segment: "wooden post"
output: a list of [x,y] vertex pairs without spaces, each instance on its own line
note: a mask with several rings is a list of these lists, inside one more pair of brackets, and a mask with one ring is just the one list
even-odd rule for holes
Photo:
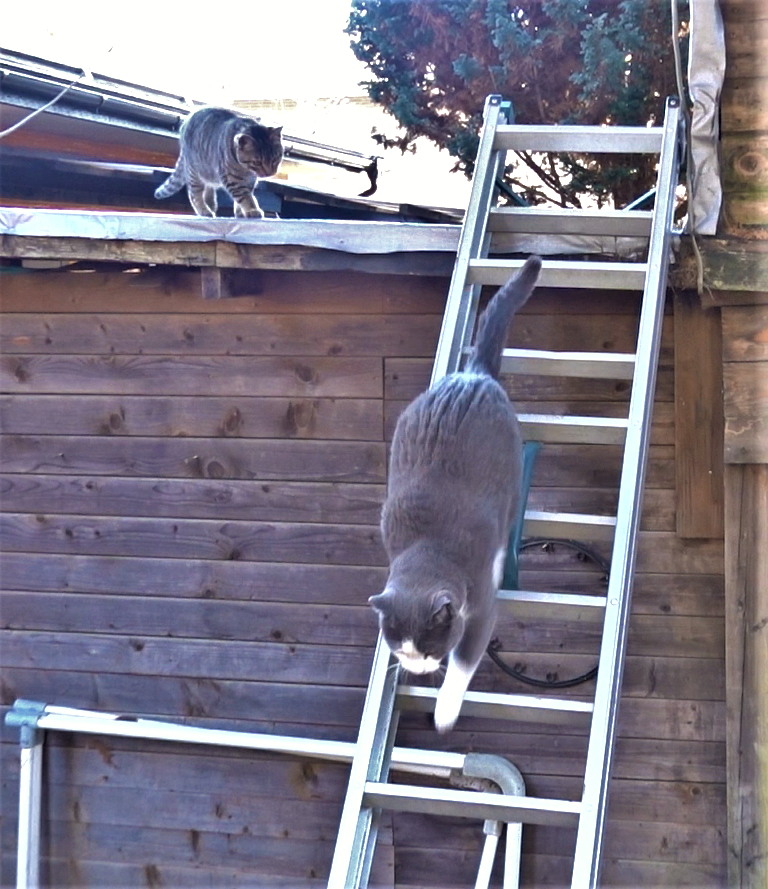
[[684,538],[723,538],[723,462],[722,335],[719,309],[702,310],[696,293],[688,291],[675,294],[674,310],[675,446],[677,535]]
[[768,305],[723,306],[722,310],[725,430],[724,435],[725,461],[726,662],[728,830],[728,884],[739,889],[764,889],[768,884],[768,384]]
[[[754,308],[724,309],[724,322],[725,442],[726,467],[725,488],[727,775],[728,799],[728,884],[739,889],[764,889],[768,884],[768,386],[764,383],[768,364],[768,305]],[[764,46],[768,31],[768,14],[764,0],[727,0],[721,3],[724,18],[728,61],[721,105],[721,149],[724,196],[721,234],[736,236],[745,245],[751,240],[763,251],[768,219],[768,80],[764,63]],[[765,303],[766,274],[731,274],[737,289],[754,291],[743,303]],[[753,253],[732,246],[734,272],[742,260]],[[708,276],[709,285],[717,289],[717,283]]]
[[201,277],[201,281],[202,295],[204,299],[219,299],[227,295],[226,290],[226,285],[222,281],[222,270],[216,267],[201,267],[200,271]]
[[741,889],[764,889],[768,884],[768,465],[728,465],[725,475],[726,653],[728,839],[728,870],[729,886]]

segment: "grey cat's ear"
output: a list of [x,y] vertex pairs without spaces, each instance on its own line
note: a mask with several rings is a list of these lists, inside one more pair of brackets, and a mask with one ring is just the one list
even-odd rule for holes
[[379,614],[386,614],[389,610],[391,595],[386,589],[382,593],[369,597],[368,602]]
[[435,595],[432,605],[432,613],[431,618],[434,625],[442,625],[448,623],[452,619],[454,610],[452,598],[447,591],[440,591]]

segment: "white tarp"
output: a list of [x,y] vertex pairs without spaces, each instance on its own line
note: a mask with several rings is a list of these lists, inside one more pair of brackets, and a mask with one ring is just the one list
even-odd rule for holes
[[242,244],[316,247],[354,253],[385,253],[402,251],[435,251],[456,250],[460,230],[458,226],[395,222],[375,222],[357,223],[329,220],[307,220],[241,219],[233,217],[212,218],[180,215],[0,207],[0,234],[34,237],[49,237],[170,242],[200,242],[223,241]]
[[[319,248],[357,254],[376,254],[425,252],[456,253],[461,226],[400,222],[358,222],[327,220],[259,220],[134,213],[0,207],[0,234],[29,237],[77,238],[155,242],[200,242],[223,241],[239,244]],[[525,254],[534,252],[546,255],[594,254],[634,258],[640,255],[647,244],[647,239],[631,237],[520,233],[501,239],[506,243],[490,251]]]
[[690,0],[691,24],[688,73],[688,88],[691,101],[690,153],[692,193],[691,212],[693,231],[698,234],[715,235],[722,199],[719,157],[719,104],[726,63],[724,28],[718,0]]

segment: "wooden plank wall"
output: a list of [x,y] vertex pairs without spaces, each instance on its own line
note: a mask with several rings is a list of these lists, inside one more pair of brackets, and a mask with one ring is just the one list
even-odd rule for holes
[[768,460],[768,293],[754,295],[763,300],[763,305],[723,306],[722,311],[725,427],[726,577],[726,684],[728,711],[727,737],[729,885],[752,889],[765,886],[768,881],[768,825],[765,814],[768,803],[768,763],[765,755],[768,708],[765,683],[768,670],[766,659],[768,626]]
[[[4,275],[2,282],[2,628],[2,704],[19,697],[219,726],[352,740],[359,719],[376,627],[366,600],[385,577],[376,521],[384,491],[386,448],[399,409],[426,384],[439,326],[446,281],[343,273],[259,272],[246,296],[203,302],[197,272],[159,269],[136,274],[113,272]],[[725,873],[725,790],[722,541],[683,540],[676,536],[672,316],[666,323],[604,870],[607,887],[722,887]],[[345,767],[208,749],[60,736],[51,739],[46,759],[45,875],[57,886],[321,886],[327,873],[346,775]],[[400,743],[504,753],[522,770],[531,794],[579,796],[586,744],[584,732],[465,720],[446,738],[437,737],[422,715],[404,715]],[[376,886],[454,887],[472,885],[481,841],[481,826],[400,815],[387,820],[375,864]],[[638,307],[627,295],[542,292],[518,319],[513,338],[517,346],[631,351]],[[617,448],[557,445],[541,452],[531,496],[532,508],[609,512],[615,506],[619,456]],[[504,659],[534,675],[570,676],[593,665],[598,639],[593,626],[533,624],[506,614],[497,628]],[[609,381],[537,380],[521,377],[509,383],[520,410],[623,414],[629,387]],[[526,554],[522,580],[535,589],[601,589],[599,572],[560,546]],[[565,886],[574,832],[525,829],[524,886]],[[13,813],[17,788],[16,734],[3,730],[2,811]],[[14,867],[15,818],[9,815],[2,830],[3,885],[11,883]],[[527,691],[486,662],[478,675],[477,688]]]

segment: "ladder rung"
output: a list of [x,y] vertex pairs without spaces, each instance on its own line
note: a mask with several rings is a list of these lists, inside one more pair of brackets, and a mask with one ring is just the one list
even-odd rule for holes
[[[570,724],[579,723],[588,724],[593,708],[592,703],[569,699],[561,699],[529,695],[474,692],[466,692],[461,710],[461,715],[478,717],[511,719],[541,723]],[[421,712],[433,712],[438,689],[400,684],[397,689],[397,704],[403,710],[413,710]]]
[[[538,281],[539,287],[558,287],[574,289],[609,289],[643,291],[647,269],[647,263],[572,261],[545,261]],[[505,283],[514,272],[522,266],[523,260],[493,259],[470,259],[466,283],[499,286]]]
[[649,237],[653,213],[649,211],[556,209],[537,207],[523,208],[513,207],[504,207],[491,210],[487,229],[496,232],[555,234],[575,234],[593,236]]
[[607,597],[575,594],[548,593],[514,590],[499,590],[497,596],[499,602],[513,610],[516,617],[539,619],[543,617],[559,620],[563,619],[577,621],[602,621]]
[[516,796],[485,792],[423,787],[410,785],[366,782],[363,805],[397,811],[491,820],[512,823],[524,823],[570,826],[577,825],[582,804],[573,801]]
[[553,125],[502,125],[497,127],[493,145],[494,149],[541,152],[574,152],[594,154],[607,153],[660,153],[663,129],[657,128],[613,126]]
[[615,517],[573,513],[557,513],[542,511],[526,510],[525,514],[523,532],[524,536],[548,537],[562,539],[569,539],[585,541],[604,540],[612,540],[615,531],[616,521]]
[[552,376],[628,380],[633,379],[635,364],[635,355],[630,353],[569,352],[516,349],[503,349],[501,365],[501,373],[526,374]]
[[524,439],[531,441],[558,443],[603,444],[624,444],[628,423],[626,419],[564,415],[530,414],[519,414],[518,418],[523,429]]

